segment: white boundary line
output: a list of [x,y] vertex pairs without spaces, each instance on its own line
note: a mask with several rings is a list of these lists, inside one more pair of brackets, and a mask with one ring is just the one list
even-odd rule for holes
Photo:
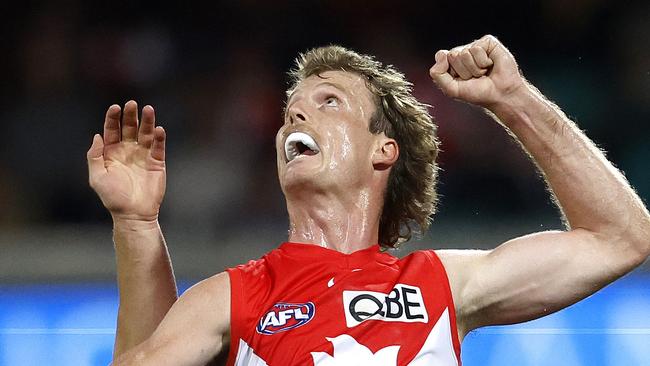
[[[484,328],[472,332],[477,335],[481,334],[498,335],[592,335],[650,335],[650,328]],[[115,328],[0,328],[0,334],[5,335],[115,335]]]
[[598,335],[650,335],[650,328],[488,328],[486,329],[480,329],[476,330],[476,334],[502,334],[525,335]]
[[0,334],[5,335],[115,335],[115,328],[0,328]]

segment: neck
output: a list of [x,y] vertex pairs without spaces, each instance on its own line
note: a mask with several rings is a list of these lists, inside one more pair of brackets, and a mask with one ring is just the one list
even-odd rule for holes
[[301,197],[287,198],[287,206],[290,220],[289,241],[293,242],[315,244],[345,253],[349,253],[369,247],[378,243],[379,222],[381,211],[381,204],[383,197],[378,197],[375,189],[365,188],[350,196],[343,198],[325,194],[312,194]]

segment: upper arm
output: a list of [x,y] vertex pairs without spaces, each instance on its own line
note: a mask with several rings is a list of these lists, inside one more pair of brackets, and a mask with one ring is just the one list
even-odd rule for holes
[[116,360],[116,365],[165,365],[169,364],[178,365],[204,365],[217,355],[228,341],[230,316],[230,284],[228,274],[224,272],[200,282],[186,291],[172,307],[150,338],[123,355]]
[[577,229],[565,232],[552,231],[533,234],[511,240],[492,250],[442,250],[437,252],[448,272],[457,312],[461,336],[480,326],[524,322],[552,313],[587,297],[633,268],[634,264],[624,245],[617,245],[587,230]]

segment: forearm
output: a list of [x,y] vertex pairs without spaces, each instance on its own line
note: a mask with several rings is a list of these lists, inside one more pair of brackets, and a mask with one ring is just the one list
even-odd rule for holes
[[554,104],[547,100],[532,86],[526,85],[510,95],[505,101],[489,108],[504,125],[515,135],[537,164],[549,185],[571,229],[584,229],[604,237],[609,241],[624,245],[633,252],[638,252],[641,260],[645,259],[650,251],[650,219],[647,211],[642,202],[629,185],[623,175],[609,162],[601,151]]
[[177,298],[177,291],[170,259],[165,241],[157,220],[151,221],[127,220],[114,219],[114,241],[116,253],[117,275],[119,294],[119,307],[114,355],[117,356],[132,348],[145,340],[151,335]]

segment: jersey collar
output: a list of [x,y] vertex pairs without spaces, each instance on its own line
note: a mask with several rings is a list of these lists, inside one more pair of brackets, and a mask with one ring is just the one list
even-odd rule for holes
[[395,263],[397,259],[386,251],[382,251],[381,247],[377,244],[371,246],[367,248],[363,249],[347,254],[315,244],[289,242],[285,242],[280,245],[279,249],[287,255],[295,258],[299,258],[324,262],[334,262],[345,267],[352,268],[360,267],[371,262],[377,262],[388,265]]

